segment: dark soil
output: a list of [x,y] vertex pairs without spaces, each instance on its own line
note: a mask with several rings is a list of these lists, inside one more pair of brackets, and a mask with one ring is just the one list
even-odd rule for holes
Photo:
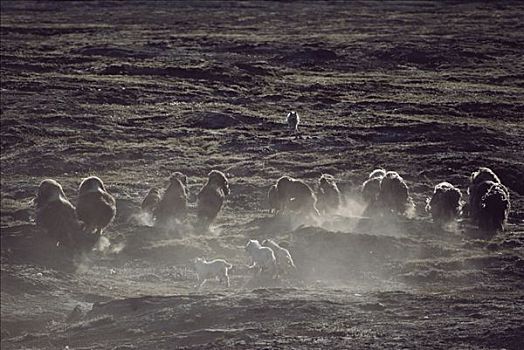
[[[97,2],[1,1],[1,349],[83,349],[264,348],[268,349],[401,348],[522,349],[524,336],[524,64],[524,6],[518,2],[467,3],[455,2],[165,2],[159,1]],[[98,175],[118,201],[118,216],[105,233],[112,244],[109,249],[79,257],[49,244],[35,225],[31,202],[42,179],[55,178],[74,204],[80,179],[89,175]],[[470,173],[479,166],[491,167],[510,191],[512,206],[507,228],[489,241],[481,238],[466,218],[444,229],[435,226],[423,209],[436,183],[446,180],[461,188],[465,198]],[[210,233],[193,228],[194,212],[186,223],[168,232],[136,221],[140,203],[151,187],[165,188],[169,174],[178,170],[188,175],[191,203],[212,168],[226,172],[231,182],[231,194]],[[273,218],[264,199],[269,186],[284,173],[314,185],[321,173],[334,174],[348,202],[338,214],[307,223],[300,218]],[[406,180],[417,208],[413,217],[363,218],[357,188],[376,166],[398,171]],[[253,279],[243,248],[247,240],[272,238],[290,248],[298,270],[277,280]],[[200,291],[190,261],[197,256],[228,259],[234,266],[229,290],[212,280]],[[297,110],[302,119],[299,138],[288,133],[284,120],[289,110]]]

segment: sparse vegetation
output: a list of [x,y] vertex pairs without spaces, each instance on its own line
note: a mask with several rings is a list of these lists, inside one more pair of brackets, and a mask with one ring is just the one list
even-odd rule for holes
[[[181,347],[205,349],[228,348],[321,349],[350,348],[495,348],[518,349],[522,348],[524,309],[524,209],[523,115],[524,105],[522,47],[524,7],[521,3],[383,2],[104,2],[1,1],[0,5],[1,207],[1,349],[127,348],[154,349]],[[73,205],[82,178],[98,175],[116,201],[116,218],[103,232],[111,246],[85,254],[74,254],[51,243],[35,225],[32,201],[43,178],[56,179]],[[493,170],[509,193],[512,206],[502,231],[492,237],[480,236],[470,217],[460,217],[444,228],[433,224],[424,207],[436,184],[448,180],[466,196],[472,170],[487,166]],[[267,212],[267,189],[286,173],[313,189],[321,174],[333,174],[341,197],[338,210],[307,220],[301,214],[273,216]],[[416,208],[413,217],[370,214],[359,189],[371,170],[380,167],[400,173]],[[187,175],[187,215],[177,219],[176,229],[166,230],[136,219],[143,199],[151,188],[167,189],[166,180],[175,170]],[[273,239],[290,252],[297,269],[278,278],[254,278],[244,249],[247,241]],[[212,169],[222,170],[229,183],[230,195],[222,196],[208,231],[197,226],[197,196]],[[197,276],[190,261],[197,257],[225,259],[234,266],[228,272],[231,288],[211,279],[202,290],[196,290]],[[300,115],[300,138],[290,133],[284,117],[293,109]]]

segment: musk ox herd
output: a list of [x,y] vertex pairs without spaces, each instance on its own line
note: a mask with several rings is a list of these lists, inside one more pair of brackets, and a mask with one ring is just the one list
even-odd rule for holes
[[[36,197],[33,201],[36,208],[36,225],[46,233],[45,237],[58,247],[64,247],[73,253],[90,251],[99,242],[104,230],[114,219],[117,211],[115,199],[106,189],[101,179],[93,175],[82,180],[78,189],[76,208],[68,199],[61,185],[51,178],[41,181]],[[509,191],[490,168],[482,167],[472,173],[467,190],[469,201],[464,204],[461,190],[448,182],[442,182],[435,185],[432,195],[427,199],[425,209],[436,225],[447,225],[462,217],[468,218],[484,238],[490,238],[504,229],[510,208]],[[196,207],[189,202],[188,177],[180,172],[175,172],[170,176],[166,189],[151,188],[141,203],[141,217],[148,217],[148,223],[168,232],[184,223],[198,232],[208,232],[210,227],[219,214],[226,199],[231,192],[226,174],[213,169],[208,175],[207,180],[196,196]],[[300,179],[282,176],[270,187],[265,200],[275,218],[292,217],[305,222],[321,222],[337,214],[343,214],[346,200],[339,189],[335,177],[329,174],[322,174],[313,188]],[[394,216],[412,217],[415,212],[415,204],[411,197],[407,183],[396,171],[375,168],[358,189],[360,201],[364,206],[363,216],[378,219]],[[250,239],[244,249],[250,263],[248,267],[257,276],[282,276],[297,269],[289,250],[272,240],[268,239],[261,242]],[[223,259],[207,260],[200,257],[193,262],[201,287],[209,278],[216,278],[222,283],[229,287],[228,272],[233,266]],[[297,112],[288,113],[285,120],[290,134],[300,137],[298,129],[300,118]],[[189,215],[193,210],[197,215]]]
[[58,246],[62,245],[74,250],[80,249],[88,245],[93,245],[98,241],[103,229],[109,225],[115,216],[116,212],[116,202],[112,195],[107,192],[101,179],[95,176],[91,176],[82,181],[78,190],[78,198],[76,208],[71,204],[59,183],[51,179],[47,179],[41,182],[34,203],[36,207],[36,225],[45,231],[50,239]]
[[[41,182],[34,203],[36,207],[36,222],[57,244],[74,247],[86,242],[96,241],[116,215],[116,201],[106,189],[101,179],[94,175],[83,180],[79,186],[76,207],[69,201],[60,184],[50,178]],[[469,203],[463,204],[461,190],[447,182],[438,183],[434,188],[432,196],[427,199],[426,210],[436,224],[447,224],[466,214],[481,231],[493,234],[504,229],[510,207],[509,192],[490,168],[482,167],[472,173],[467,191],[469,195]],[[304,181],[287,176],[282,176],[268,189],[267,198],[270,213],[280,216],[290,213],[313,218],[337,212],[343,204],[344,199],[334,177],[328,174],[321,174],[315,191]],[[403,215],[414,206],[407,184],[397,172],[375,169],[369,175],[360,188],[361,199],[365,204],[364,216],[374,217],[390,214]],[[189,210],[188,177],[180,172],[174,172],[169,179],[169,186],[163,191],[153,187],[143,200],[141,206],[142,211],[152,216],[155,226],[163,227],[186,220]],[[196,212],[198,227],[207,230],[221,210],[226,197],[230,194],[229,181],[223,172],[213,169],[208,175],[208,179],[197,195]]]
[[[36,208],[36,224],[56,246],[66,247],[74,252],[89,250],[98,242],[104,230],[116,216],[116,200],[106,189],[101,179],[94,175],[82,180],[78,190],[76,207],[69,201],[60,184],[56,180],[46,179],[40,183],[37,194],[33,202]],[[452,223],[462,216],[468,217],[486,239],[503,230],[510,208],[509,191],[490,168],[482,167],[472,173],[467,190],[469,202],[463,203],[461,190],[448,182],[438,183],[427,201],[425,209],[435,223],[439,225]],[[295,215],[305,220],[338,213],[345,201],[333,175],[321,174],[315,191],[304,181],[283,175],[270,187],[266,198],[270,213],[277,217]],[[361,202],[365,203],[364,216],[378,218],[390,215],[406,215],[414,206],[407,184],[398,172],[374,169],[360,187]],[[187,176],[178,171],[171,175],[166,189],[151,188],[141,203],[142,213],[150,215],[155,226],[165,228],[189,220],[190,205]],[[296,268],[289,251],[274,241],[267,239],[260,244],[258,240],[249,240],[244,250],[251,263],[250,268],[258,275],[280,276]],[[212,170],[196,197],[196,223],[194,227],[206,232],[220,212],[226,198],[230,193],[229,181],[222,171]],[[202,286],[208,278],[216,278],[229,287],[228,270],[232,267],[227,261],[219,259],[210,261],[200,258],[194,261],[196,271]]]

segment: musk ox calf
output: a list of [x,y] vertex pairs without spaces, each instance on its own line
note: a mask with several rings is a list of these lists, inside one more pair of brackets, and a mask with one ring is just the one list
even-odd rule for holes
[[388,171],[382,179],[380,183],[380,190],[377,201],[379,206],[386,212],[394,212],[400,214],[404,214],[413,204],[410,196],[408,187],[401,176],[396,171]]
[[426,211],[430,213],[434,222],[440,224],[445,224],[457,219],[461,212],[461,199],[462,195],[460,190],[447,182],[441,182],[435,186],[433,196],[427,200]]
[[230,282],[228,274],[228,270],[233,266],[226,261],[222,259],[216,259],[209,262],[202,258],[195,258],[195,268],[198,280],[202,281],[198,288],[201,288],[208,279],[218,278],[220,283],[224,283],[229,289],[230,285]]
[[318,216],[320,215],[316,207],[316,202],[317,200],[315,195],[309,186],[302,181],[294,179],[288,176],[283,176],[278,180],[276,185],[278,194],[281,201],[281,208],[300,212],[304,214]]
[[197,198],[198,202],[197,207],[197,215],[201,223],[207,227],[213,222],[221,209],[226,196],[230,194],[229,183],[224,173],[217,170],[212,170],[208,175],[208,180],[198,194]]
[[40,183],[37,195],[33,201],[36,207],[36,222],[37,226],[45,231],[48,237],[58,245],[72,247],[76,247],[83,235],[81,225],[77,218],[75,208],[68,200],[60,184],[56,181],[52,179],[46,179]]
[[274,252],[271,248],[261,246],[258,240],[249,240],[249,241],[245,248],[246,253],[250,260],[251,264],[250,268],[255,268],[258,274],[262,274],[264,271],[274,276],[276,275],[277,271],[276,258]]
[[285,272],[291,269],[296,269],[296,267],[289,251],[279,245],[271,239],[267,239],[262,242],[262,246],[268,247],[272,249],[275,255],[277,267],[280,272]]
[[159,189],[155,188],[151,188],[150,190],[144,199],[141,204],[141,208],[142,212],[151,215],[155,212],[160,202],[161,198]]
[[154,214],[156,220],[156,224],[161,225],[166,225],[175,220],[181,220],[187,215],[187,202],[188,198],[187,191],[187,177],[183,174],[179,172],[174,172],[169,179],[169,185],[160,200]]
[[297,133],[298,135],[298,126],[300,122],[300,118],[297,112],[293,111],[292,111],[288,113],[286,118],[286,122],[288,125],[289,130],[296,135]]
[[116,213],[116,202],[112,195],[107,192],[101,179],[95,176],[91,176],[83,180],[79,187],[77,207],[77,214],[79,219],[85,223],[88,232],[94,232],[99,236],[102,232],[111,222],[114,218]]
[[332,175],[326,174],[322,174],[319,180],[319,183],[317,195],[317,207],[321,213],[326,213],[335,212],[340,207],[341,203],[341,194],[336,183],[335,179]]

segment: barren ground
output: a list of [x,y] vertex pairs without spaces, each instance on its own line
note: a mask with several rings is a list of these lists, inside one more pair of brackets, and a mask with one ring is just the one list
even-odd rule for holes
[[[411,348],[522,349],[524,336],[524,128],[522,122],[524,107],[524,5],[517,3],[479,4],[408,2],[337,3],[331,2],[284,3],[158,2],[59,2],[1,1],[1,349],[122,349],[223,348],[256,349]],[[93,173],[101,177],[118,201],[118,217],[105,233],[113,244],[109,251],[93,253],[74,261],[41,242],[30,203],[42,178],[58,179],[74,204],[80,179]],[[469,173],[479,166],[491,166],[511,192],[512,208],[507,230],[489,241],[477,239],[466,218],[446,230],[435,227],[422,209],[435,184],[446,179],[466,191]],[[164,187],[170,172],[181,171],[189,176],[192,200],[213,167],[229,174],[232,193],[211,232],[198,232],[187,225],[170,233],[129,220],[151,186]],[[312,224],[295,219],[275,219],[268,214],[264,198],[269,185],[284,173],[314,184],[321,172],[335,174],[348,201],[342,212]],[[398,171],[407,181],[418,209],[414,218],[371,219],[359,217],[358,185],[377,166]],[[296,260],[299,271],[278,281],[252,280],[243,250],[246,240],[270,238],[286,243]],[[235,264],[230,290],[212,281],[199,291],[189,261],[196,256],[223,257]],[[295,139],[286,132],[282,119],[291,108],[303,117],[302,138]]]

